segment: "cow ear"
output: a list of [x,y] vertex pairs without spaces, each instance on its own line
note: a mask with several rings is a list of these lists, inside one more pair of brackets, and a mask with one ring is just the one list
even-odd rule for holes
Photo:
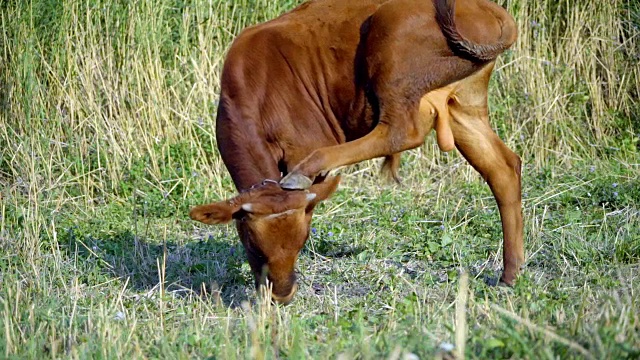
[[239,210],[239,206],[235,205],[230,201],[222,201],[220,202],[197,206],[192,209],[189,214],[190,218],[203,223],[212,225],[217,224],[222,224],[230,222],[233,218],[233,214]]
[[332,176],[328,177],[323,181],[319,183],[312,185],[309,190],[310,193],[317,194],[314,198],[310,200],[308,205],[306,209],[307,212],[311,211],[317,204],[331,196],[336,190],[340,182],[341,178],[338,174],[338,176]]

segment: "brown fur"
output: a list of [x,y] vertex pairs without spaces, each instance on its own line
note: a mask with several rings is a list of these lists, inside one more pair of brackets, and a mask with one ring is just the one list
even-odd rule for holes
[[[309,224],[315,204],[331,195],[340,179],[323,177],[329,170],[377,157],[385,157],[384,170],[399,182],[397,171],[401,152],[419,146],[430,131],[435,129],[439,147],[445,152],[457,147],[488,182],[498,202],[503,225],[505,269],[502,280],[511,284],[524,260],[522,245],[522,221],[520,199],[520,159],[505,146],[490,128],[486,103],[487,87],[494,59],[516,40],[515,22],[503,9],[487,0],[402,0],[317,0],[305,3],[274,20],[244,30],[233,43],[225,61],[216,127],[217,140],[222,158],[241,194],[232,200],[195,208],[191,213],[192,218],[208,223],[219,223],[236,218],[239,233],[259,284],[266,264],[275,299],[288,302],[295,293],[293,264],[308,235]],[[285,189],[306,189],[319,195],[308,203],[304,192],[282,190],[271,184],[248,190],[265,179],[279,180]],[[249,201],[253,213],[242,210]]]

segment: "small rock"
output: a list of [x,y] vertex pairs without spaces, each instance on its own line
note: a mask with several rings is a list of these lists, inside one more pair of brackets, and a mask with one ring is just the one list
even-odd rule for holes
[[452,344],[447,342],[442,342],[439,347],[442,351],[446,352],[450,352],[454,350],[455,348],[456,347]]
[[416,354],[412,353],[408,352],[410,353],[405,353],[402,358],[402,360],[419,360],[419,358]]

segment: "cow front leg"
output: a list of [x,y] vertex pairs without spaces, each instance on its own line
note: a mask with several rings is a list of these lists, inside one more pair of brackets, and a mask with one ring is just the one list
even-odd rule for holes
[[458,119],[451,124],[456,147],[468,161],[482,176],[486,180],[492,191],[497,202],[502,222],[503,238],[503,261],[504,269],[500,281],[508,285],[513,285],[521,267],[524,263],[522,206],[521,199],[521,159],[508,148],[492,130],[487,121],[480,119]]
[[280,182],[281,187],[287,189],[308,189],[317,175],[325,173],[336,168],[383,156],[387,156],[420,146],[430,128],[418,115],[418,107],[416,103],[408,109],[397,106],[387,107],[387,111],[381,112],[380,121],[372,131],[363,137],[343,144],[320,148],[314,151],[292,169]]

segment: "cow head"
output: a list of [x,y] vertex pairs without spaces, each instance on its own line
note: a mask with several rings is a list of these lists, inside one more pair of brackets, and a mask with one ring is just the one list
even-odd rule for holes
[[230,199],[206,205],[197,206],[190,211],[190,218],[208,224],[218,224],[227,223],[235,219],[239,235],[247,254],[248,260],[256,281],[256,287],[267,284],[267,279],[272,289],[272,296],[275,301],[286,304],[290,302],[297,289],[294,267],[297,258],[309,235],[311,217],[315,206],[321,201],[329,197],[336,190],[340,177],[330,177],[319,183],[312,185],[308,191],[285,191],[275,182],[266,181],[261,184]]

